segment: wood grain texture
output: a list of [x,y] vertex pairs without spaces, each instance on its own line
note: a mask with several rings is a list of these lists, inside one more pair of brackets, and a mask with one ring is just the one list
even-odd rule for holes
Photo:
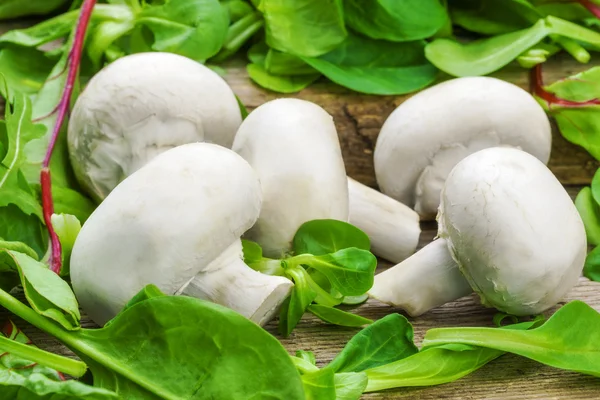
[[[348,175],[368,185],[376,187],[372,158],[374,147],[379,130],[389,114],[409,96],[372,96],[354,93],[322,80],[293,96],[284,96],[261,89],[249,81],[243,63],[235,61],[228,65],[225,78],[250,111],[268,100],[280,97],[296,97],[312,101],[324,107],[334,118],[338,131]],[[505,355],[472,374],[453,383],[427,388],[400,389],[364,395],[365,399],[588,399],[600,398],[600,379],[550,368],[517,356]],[[271,322],[266,328],[279,338],[291,354],[300,349],[314,351],[320,366],[329,362],[358,330],[327,325],[307,314],[289,338],[283,339],[276,335],[276,321]],[[409,318],[414,325],[416,342],[420,344],[425,332],[434,327],[469,326],[490,326],[495,312],[480,305],[475,295],[445,305],[417,318]],[[588,184],[599,164],[582,149],[565,141],[555,130],[552,155],[549,166],[574,197],[579,189],[578,185]],[[550,82],[591,67],[577,63],[569,57],[556,57],[545,65],[545,79]],[[42,348],[56,353],[74,357],[70,351],[55,340],[15,317],[16,322],[35,343]],[[581,278],[578,285],[564,300],[581,299],[600,311],[600,284]],[[372,300],[348,310],[369,318],[378,319],[390,313],[402,311]],[[526,72],[518,66],[510,66],[494,75],[525,88],[528,84]],[[422,233],[419,248],[428,243],[435,237],[435,223],[422,223]],[[96,325],[83,315],[82,326],[92,328]],[[5,310],[0,310],[0,322],[9,316]],[[390,266],[382,261],[379,271]],[[9,26],[0,24],[0,33]],[[16,291],[17,296],[23,300],[22,292]]]

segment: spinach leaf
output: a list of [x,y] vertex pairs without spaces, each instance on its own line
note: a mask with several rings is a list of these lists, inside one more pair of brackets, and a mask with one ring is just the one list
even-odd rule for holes
[[320,74],[305,75],[273,75],[269,73],[261,66],[257,64],[247,64],[247,72],[251,79],[259,85],[265,88],[276,92],[285,93],[293,93],[298,92],[317,80],[320,76]]
[[600,339],[600,314],[588,305],[580,301],[572,301],[562,307],[540,327],[530,330],[523,331],[519,330],[486,328],[445,328],[431,329],[426,334],[423,342],[424,350],[433,346],[451,344],[461,344],[471,346],[477,346],[520,355],[550,366],[596,376],[600,376],[600,350],[598,346]]
[[452,40],[443,38],[437,39],[427,45],[425,49],[425,54],[428,60],[441,70],[455,76],[468,76],[485,75],[503,67],[515,59],[521,54],[549,35],[557,35],[585,43],[596,47],[600,47],[600,33],[552,16],[547,16],[537,22],[529,28],[492,37],[478,40],[465,44]]
[[298,323],[307,308],[316,298],[316,294],[309,286],[307,282],[307,272],[302,267],[294,266],[285,270],[286,274],[294,283],[290,296],[282,306],[280,312],[279,331],[282,336],[287,337]]
[[162,5],[145,7],[137,16],[136,22],[149,28],[154,33],[154,42],[151,47],[157,51],[165,51],[179,54],[197,60],[205,60],[217,54],[225,41],[229,24],[227,9],[217,0],[172,0]]
[[302,254],[323,255],[336,252],[345,248],[354,247],[365,250],[370,250],[370,241],[368,236],[358,228],[348,223],[336,220],[325,219],[323,220],[314,220],[306,222],[300,226],[293,238],[293,249],[296,254]]
[[262,16],[259,12],[253,12],[248,14],[231,25],[228,29],[223,49],[211,60],[215,62],[221,62],[233,55],[252,37],[264,26],[264,22]]
[[5,20],[28,16],[48,14],[58,9],[68,3],[70,0],[28,0],[24,2],[21,0],[3,0],[0,4],[0,20]]
[[307,57],[317,57],[336,48],[346,37],[347,33],[344,23],[342,0],[262,0],[258,8],[264,15],[266,26],[266,41],[270,47],[280,51]]
[[495,35],[507,33],[526,28],[533,24],[544,15],[533,7],[527,0],[448,0],[452,22],[470,31],[480,33],[486,35]]
[[347,373],[334,373],[334,382],[336,394],[336,400],[359,400],[367,386],[368,380],[366,373],[362,372],[358,373],[351,372]]
[[377,264],[377,260],[375,256],[368,251],[352,247],[340,250],[334,253],[317,256],[306,254],[298,255],[285,261],[290,265],[304,265],[320,272],[328,278],[333,288],[341,294],[345,296],[352,296],[361,295],[369,290],[373,284],[374,274]]
[[[366,370],[368,382],[365,392],[370,392],[402,387],[429,386],[452,382],[465,376],[480,368],[489,362],[503,355],[503,351],[492,349],[453,343],[427,348],[408,357],[386,364]],[[502,328],[487,328],[501,331],[509,329],[514,330],[526,330],[535,326],[541,322],[537,320],[506,326]]]
[[56,336],[72,349],[88,364],[94,376],[94,386],[116,391],[120,397],[128,400],[165,399],[236,398],[241,399],[266,397],[284,400],[304,399],[301,379],[283,346],[272,336],[257,325],[235,312],[212,303],[184,296],[158,296],[139,302],[125,310],[103,329],[91,330],[85,329],[75,332],[61,332]]
[[299,350],[297,351],[296,352],[296,357],[304,360],[312,364],[312,365],[316,365],[316,360],[315,355],[314,353],[310,351]]
[[265,57],[263,66],[270,74],[281,75],[313,75],[318,74],[318,71],[308,65],[299,57],[292,54],[281,52],[273,49],[269,49]]
[[57,322],[66,329],[71,330],[79,329],[80,314],[77,301],[68,284],[52,271],[44,264],[37,261],[25,254],[10,250],[0,249],[0,270],[4,275],[11,272],[18,273],[27,299],[32,308],[38,313]]
[[585,262],[583,272],[585,277],[593,281],[600,282],[600,246],[596,246],[587,256]]
[[369,324],[373,322],[372,320],[342,310],[327,306],[317,304],[313,304],[308,306],[307,310],[322,320],[329,323],[341,326],[354,327],[361,327]]
[[358,372],[388,364],[412,355],[418,351],[413,342],[413,328],[406,318],[398,314],[391,314],[376,321],[356,334],[326,368],[338,372]]
[[[75,380],[66,380],[64,376],[56,370],[17,356],[13,353],[7,351],[0,359],[0,388],[3,398],[9,399],[56,400],[71,400],[78,399],[101,400],[118,399],[116,393],[106,390],[89,386]],[[34,346],[26,335],[11,321],[7,322],[1,331],[0,339],[5,338],[32,348],[32,353],[44,360],[52,362],[62,369],[79,376],[86,367],[83,363],[38,350],[36,351]],[[27,353],[26,349],[21,348]]]
[[42,258],[45,253],[47,246],[47,235],[44,227],[37,216],[24,214],[19,208],[12,204],[5,207],[0,207],[0,238],[12,242],[22,242],[35,251],[37,257],[32,257],[36,259]]
[[439,0],[344,0],[344,16],[348,26],[356,31],[374,39],[383,39],[393,41],[410,41],[424,39],[434,35],[445,23],[447,19],[446,10]]
[[436,79],[437,69],[423,56],[425,42],[419,41],[398,43],[369,39],[351,33],[346,40],[332,51],[320,57],[301,57],[304,61],[337,84],[361,93],[384,95],[396,95],[409,93],[426,87]]
[[594,245],[600,245],[600,207],[593,197],[590,187],[584,187],[578,194],[575,200],[575,204],[584,224],[588,243]]
[[3,46],[0,52],[0,72],[5,78],[9,87],[14,91],[26,94],[33,94],[40,90],[48,76],[53,66],[54,61],[36,49],[8,44]]
[[312,372],[304,373],[301,377],[304,387],[305,396],[306,400],[336,400],[336,390],[334,376],[334,371],[323,369]]

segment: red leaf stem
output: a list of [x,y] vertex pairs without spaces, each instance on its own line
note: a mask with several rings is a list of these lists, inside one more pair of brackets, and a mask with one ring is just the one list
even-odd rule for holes
[[64,89],[56,110],[57,116],[55,125],[51,134],[48,148],[43,162],[40,176],[42,199],[43,215],[50,238],[51,253],[49,260],[49,265],[51,270],[58,274],[60,273],[62,266],[61,246],[57,235],[51,223],[51,217],[54,211],[51,189],[51,177],[49,165],[51,157],[63,123],[66,116],[69,111],[70,101],[77,76],[87,29],[96,0],[85,0],[82,6],[76,27],[72,46],[69,52],[67,63],[67,77]]
[[542,64],[538,64],[530,70],[530,88],[531,92],[546,101],[549,106],[554,105],[567,108],[572,108],[583,107],[591,105],[600,105],[600,99],[593,99],[585,101],[573,101],[560,98],[556,94],[548,92],[544,87],[542,72]]
[[600,18],[600,5],[594,3],[590,0],[577,0],[575,1],[579,3],[598,18]]

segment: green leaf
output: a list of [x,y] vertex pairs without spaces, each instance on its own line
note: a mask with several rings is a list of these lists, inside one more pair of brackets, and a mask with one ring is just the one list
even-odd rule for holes
[[522,53],[545,38],[551,32],[545,21],[541,20],[529,28],[475,41],[466,44],[462,44],[454,40],[443,38],[436,39],[425,47],[425,55],[430,62],[441,70],[451,75],[459,77],[485,75],[500,69],[515,59]]
[[36,252],[30,247],[24,243],[20,242],[0,240],[0,250],[7,250],[19,252],[24,254],[37,261],[38,261],[38,256]]
[[369,39],[353,34],[332,51],[318,58],[312,57],[301,57],[304,61],[334,82],[349,89],[362,93],[384,95],[396,95],[409,93],[424,88],[436,80],[437,70],[424,56],[423,50],[426,42],[421,41],[397,43],[380,40]]
[[301,376],[304,387],[305,396],[306,400],[336,400],[336,391],[333,371],[324,369],[306,373]]
[[594,245],[600,245],[600,207],[593,198],[590,187],[584,187],[578,194],[575,200],[575,205],[581,217],[584,224],[588,243]]
[[455,24],[468,30],[486,35],[495,35],[507,33],[523,29],[528,27],[544,16],[526,0],[449,0],[450,11],[452,20]]
[[230,21],[234,22],[240,19],[246,15],[254,12],[253,8],[248,2],[241,0],[226,0],[222,3],[227,9]]
[[597,170],[592,179],[590,187],[591,187],[592,196],[597,204],[600,205],[600,169],[598,170]]
[[257,243],[253,241],[242,239],[243,257],[245,263],[249,264],[255,262],[261,261],[263,257],[262,250],[261,246]]
[[359,400],[367,386],[368,380],[366,373],[362,372],[358,373],[352,372],[347,373],[335,373],[334,380],[336,395],[336,400]]
[[323,255],[336,252],[345,248],[354,247],[365,250],[370,250],[370,241],[368,236],[358,228],[346,222],[328,219],[314,220],[306,222],[299,227],[293,239],[293,249],[296,254],[304,254]]
[[587,255],[584,266],[583,272],[585,277],[593,281],[600,282],[600,246],[597,246]]
[[[431,386],[455,381],[472,372],[504,354],[502,351],[472,346],[457,344],[447,344],[426,349],[410,356],[396,361],[366,370],[368,382],[365,392],[370,392],[402,387]],[[526,322],[494,329],[520,329],[525,330],[537,325],[539,321],[535,320],[530,322]]]
[[[32,115],[32,107],[31,102],[25,95],[18,92],[13,92],[6,106],[4,127],[6,131],[6,140],[2,141],[7,144],[4,156],[0,164],[0,208],[14,203],[27,215],[35,215],[42,221],[42,210],[35,195],[20,173],[20,169],[25,160],[23,149],[28,142],[41,136],[43,132],[40,128],[31,123]],[[0,75],[0,86],[4,83]]]
[[322,320],[329,323],[342,326],[353,327],[361,327],[372,323],[372,320],[335,308],[317,304],[313,304],[308,306],[307,310]]
[[302,268],[298,266],[286,269],[286,274],[294,283],[290,296],[283,305],[280,312],[279,331],[281,335],[285,337],[289,336],[292,331],[298,323],[308,306],[313,302],[316,297],[316,293],[310,288],[307,282],[307,272]]
[[40,90],[48,76],[53,66],[54,62],[37,49],[12,45],[8,44],[3,46],[0,50],[0,72],[6,79],[8,86],[14,91],[26,94],[33,94]]
[[357,305],[363,303],[367,301],[369,297],[366,293],[365,294],[357,296],[344,296],[344,297],[341,304],[350,305]]
[[374,39],[382,39],[401,42],[425,39],[435,34],[439,29],[443,27],[447,19],[446,10],[439,0],[344,0],[344,14],[347,25],[356,31]]
[[3,0],[0,4],[0,20],[5,20],[29,16],[35,16],[48,14],[58,9],[69,2],[69,0],[28,0],[24,3],[23,0]]
[[5,273],[13,271],[18,273],[27,299],[32,308],[38,313],[57,322],[66,329],[71,330],[79,329],[80,314],[77,301],[69,285],[45,265],[22,253],[8,250],[0,250],[0,272]]
[[346,38],[347,32],[344,23],[342,0],[262,0],[259,9],[264,15],[266,26],[266,40],[268,45],[276,50],[307,57],[317,57],[334,49]]
[[131,18],[123,21],[105,21],[98,24],[92,29],[90,29],[90,37],[86,46],[87,53],[95,67],[99,69],[101,66],[101,62],[104,55],[108,49],[115,41],[131,32],[135,26],[132,13]]
[[60,272],[62,276],[68,275],[70,271],[70,258],[75,241],[78,234],[81,229],[81,223],[75,216],[67,214],[53,214],[51,217],[51,222],[59,238],[61,246],[62,264],[62,268]]
[[372,368],[388,364],[415,354],[418,350],[413,342],[413,328],[406,318],[398,314],[391,314],[373,323],[356,334],[326,368],[338,372],[360,372]]
[[217,54],[225,41],[229,24],[227,9],[217,0],[171,0],[163,5],[149,6],[137,15],[137,23],[142,24],[150,29],[154,35],[154,42],[151,47],[157,51],[164,51],[179,54],[197,60],[203,61]]
[[106,327],[111,323],[120,315],[128,309],[137,304],[152,298],[166,296],[158,287],[152,284],[148,284],[143,288],[135,295],[131,298],[119,313],[112,319],[106,322],[104,326]]
[[316,365],[316,358],[314,353],[310,351],[309,351],[300,350],[296,351],[296,357],[297,357],[306,361],[313,365]]
[[54,185],[52,188],[52,193],[56,214],[69,214],[75,216],[80,222],[84,223],[94,210],[96,207],[95,203],[83,194],[73,189]]
[[270,75],[262,66],[255,64],[247,64],[247,72],[251,79],[259,85],[265,88],[276,92],[285,93],[295,93],[305,88],[319,78],[321,74],[305,75]]
[[[102,389],[90,387],[76,380],[67,380],[56,370],[17,356],[10,352],[2,355],[0,366],[0,390],[2,397],[7,399],[56,400],[69,400],[80,399],[99,400],[118,399],[116,393]],[[27,336],[11,321],[7,321],[1,332],[0,338],[4,337],[35,348]],[[41,361],[48,356],[52,360],[59,359],[59,364],[63,358],[43,351]],[[86,365],[69,359],[67,363],[76,365],[81,364]]]
[[321,75],[315,69],[311,67],[299,57],[295,55],[278,51],[273,49],[269,49],[264,59],[263,64],[261,64],[269,74],[278,75]]
[[449,344],[459,344],[489,348],[500,351],[513,353],[556,368],[574,371],[595,376],[600,376],[600,348],[598,344],[600,340],[600,314],[588,305],[580,301],[572,301],[562,307],[540,327],[526,331],[507,329],[483,328],[445,328],[431,329],[426,333],[423,343],[424,349],[434,346]]
[[79,10],[74,10],[46,20],[33,26],[22,29],[13,29],[0,36],[0,45],[6,43],[10,43],[28,47],[37,47],[68,35],[71,31],[77,20],[79,14]]
[[558,35],[600,48],[600,33],[552,16],[548,17],[541,19],[529,28],[463,44],[453,40],[442,38],[437,39],[427,45],[425,49],[425,54],[428,60],[441,70],[453,76],[470,76],[485,75],[495,71],[505,66],[549,35]]
[[341,294],[345,296],[352,296],[361,295],[367,292],[373,284],[375,267],[377,267],[377,260],[375,256],[368,251],[352,247],[340,250],[334,253],[317,256],[307,254],[296,256],[285,261],[290,265],[294,264],[298,265],[301,264],[315,269],[327,277],[331,284],[332,288],[336,290]]
[[66,332],[58,337],[68,344],[88,365],[94,377],[94,386],[116,391],[121,399],[134,400],[169,399],[192,399],[267,398],[277,400],[304,400],[300,376],[285,349],[272,335],[239,314],[222,306],[186,296],[158,296],[139,302],[124,311],[102,329],[82,329],[76,332]]
[[[574,107],[565,107],[558,104],[549,104],[542,99],[538,98],[539,103],[555,118],[562,135],[569,141],[586,149],[591,155],[600,160],[600,106],[591,104]],[[578,102],[600,98],[600,67],[594,67],[556,82],[544,88],[548,92],[555,94],[558,98]]]
[[19,208],[12,204],[5,207],[0,207],[0,238],[7,241],[16,242],[21,242],[25,244],[36,252],[37,256],[32,258],[41,258],[45,253],[47,245],[47,234],[45,228],[37,217],[23,213]]

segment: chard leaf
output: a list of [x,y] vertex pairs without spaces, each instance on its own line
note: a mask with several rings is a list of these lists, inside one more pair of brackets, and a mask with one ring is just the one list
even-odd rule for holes
[[266,41],[270,47],[283,52],[309,57],[317,57],[334,49],[346,38],[347,32],[344,23],[342,0],[261,0],[259,10],[263,12],[266,26]]
[[293,249],[296,254],[302,254],[306,253],[314,255],[323,255],[336,252],[345,248],[354,247],[365,250],[370,250],[370,241],[368,236],[358,228],[346,222],[335,220],[326,219],[324,220],[315,220],[309,221],[301,225],[297,231],[293,239]]
[[217,0],[171,0],[162,5],[148,6],[138,15],[136,22],[149,28],[154,33],[154,42],[151,47],[157,51],[164,51],[179,54],[196,60],[203,61],[217,54],[224,43],[227,35],[229,20],[227,9]]
[[396,43],[380,40],[369,39],[353,34],[332,51],[320,57],[301,57],[304,61],[337,84],[361,93],[384,95],[396,95],[410,93],[428,86],[436,79],[437,69],[423,56],[424,41]]
[[[0,72],[5,78],[9,87],[14,91],[32,95],[41,89],[49,74],[55,62],[37,49],[8,44],[3,46],[0,50]],[[0,88],[0,92],[4,91]]]
[[298,92],[305,88],[319,78],[321,74],[303,75],[273,75],[266,71],[262,66],[255,64],[247,64],[247,70],[248,74],[253,81],[264,88],[281,93],[293,93]]
[[600,314],[588,305],[580,301],[572,301],[563,306],[540,327],[529,330],[499,329],[493,328],[443,328],[431,329],[426,333],[423,343],[424,349],[442,345],[455,344],[481,347],[516,354],[553,367],[574,371],[595,376],[600,376],[600,349],[598,345],[600,341]]
[[575,200],[575,204],[584,224],[588,243],[595,245],[600,245],[600,207],[593,197],[590,187],[584,187],[578,194]]
[[443,27],[447,20],[446,10],[439,0],[345,0],[344,5],[344,16],[348,26],[356,31],[374,39],[382,39],[401,42],[425,39],[434,35],[439,29]]
[[307,254],[294,257],[288,261],[297,264],[301,264],[315,269],[327,277],[331,284],[332,288],[336,290],[341,294],[345,296],[354,296],[361,295],[367,292],[373,284],[374,272],[377,265],[377,260],[375,256],[368,251],[352,247],[340,250],[334,253],[317,256]]
[[38,313],[57,322],[66,329],[71,330],[79,329],[80,314],[78,304],[72,291],[68,284],[46,266],[25,254],[10,250],[0,250],[0,270],[3,275],[13,272],[18,274],[27,299],[32,308]]
[[67,214],[53,214],[51,217],[51,222],[59,238],[62,251],[61,253],[62,257],[62,267],[60,272],[61,276],[65,276],[69,274],[70,270],[70,258],[75,241],[75,240],[81,229],[81,224],[75,216]]
[[587,256],[585,262],[583,272],[585,277],[593,281],[600,282],[600,246],[596,246]]
[[360,372],[372,368],[388,364],[415,354],[418,350],[413,342],[413,328],[406,318],[398,314],[391,314],[376,321],[356,334],[326,368],[338,372]]
[[[538,97],[539,102],[550,115],[554,117],[561,133],[568,141],[584,148],[596,159],[600,160],[600,105],[594,104],[582,104],[576,107],[565,107],[558,104],[551,104]],[[555,94],[558,98],[571,101],[582,102],[600,98],[600,67],[594,67],[587,70],[556,82],[543,88],[548,92]]]
[[322,320],[329,323],[341,326],[354,327],[361,327],[369,324],[373,322],[372,320],[342,310],[327,306],[317,304],[313,304],[308,306],[307,310]]

